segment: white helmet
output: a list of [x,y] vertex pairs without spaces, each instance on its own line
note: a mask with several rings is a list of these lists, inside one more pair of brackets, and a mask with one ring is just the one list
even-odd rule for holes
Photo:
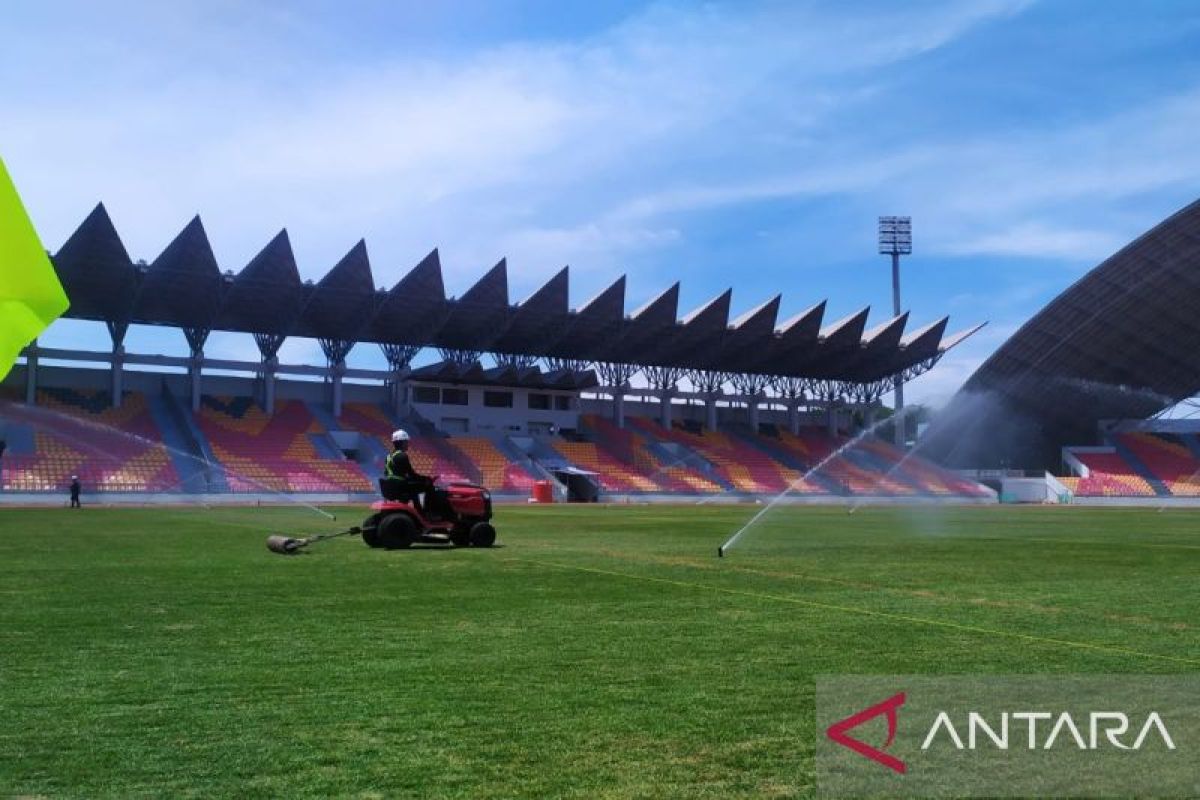
[[391,439],[393,443],[400,442],[406,442],[410,440],[409,434],[404,429],[398,429],[392,432]]

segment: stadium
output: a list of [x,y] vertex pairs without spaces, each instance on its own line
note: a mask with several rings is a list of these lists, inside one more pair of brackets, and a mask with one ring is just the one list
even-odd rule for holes
[[[24,502],[60,495],[74,474],[97,499],[135,501],[143,494],[269,501],[271,493],[304,493],[326,502],[347,502],[373,492],[395,428],[411,431],[414,463],[423,473],[486,485],[494,494],[526,499],[537,481],[548,481],[560,500],[666,499],[693,496],[752,499],[784,493],[810,497],[986,498],[989,490],[876,438],[802,477],[873,421],[879,399],[897,376],[912,377],[930,369],[973,329],[946,336],[947,317],[906,333],[907,313],[868,328],[868,309],[827,323],[822,302],[790,320],[778,321],[779,295],[729,322],[732,289],[678,319],[678,283],[630,314],[625,311],[624,277],[576,309],[570,309],[566,268],[523,302],[510,305],[504,259],[459,298],[446,298],[436,249],[387,291],[376,290],[365,246],[361,241],[317,283],[302,283],[284,230],[238,273],[220,271],[199,218],[192,220],[149,264],[132,262],[102,204],[98,205],[54,255],[54,266],[71,302],[67,316],[103,324],[111,336],[112,349],[96,352],[30,348],[8,381],[4,490]],[[121,342],[131,323],[181,331],[192,351],[189,358],[127,353]],[[202,346],[213,329],[252,335],[263,359],[255,364],[205,359]],[[327,365],[281,365],[275,355],[290,335],[318,340]],[[346,356],[363,342],[383,348],[389,371],[347,369]],[[412,370],[409,364],[428,347],[440,360]]]
[[[270,502],[273,495],[303,494],[318,502],[351,502],[372,494],[396,428],[411,430],[413,462],[424,473],[486,486],[502,499],[525,500],[540,481],[561,501],[742,500],[836,501],[909,500],[1105,502],[1183,501],[1200,493],[1200,421],[1160,417],[1200,391],[1197,334],[1186,314],[1200,220],[1200,203],[1184,208],[1102,263],[1035,316],[976,372],[912,453],[889,443],[875,418],[892,384],[922,375],[981,325],[947,335],[948,316],[907,331],[907,312],[868,327],[869,309],[826,322],[823,301],[788,320],[778,320],[779,295],[730,320],[733,287],[680,318],[678,282],[636,311],[625,311],[625,276],[577,308],[569,308],[569,271],[565,268],[523,302],[511,303],[503,258],[459,298],[447,298],[436,248],[389,289],[376,289],[365,244],[359,241],[320,281],[303,283],[284,230],[237,273],[220,270],[198,216],[151,261],[133,262],[101,203],[54,254],[53,264],[71,302],[67,317],[104,324],[112,347],[101,352],[27,347],[22,363],[6,380],[4,491],[16,502],[58,501],[73,475],[101,502]],[[127,353],[122,342],[130,325],[153,325],[185,337],[191,356]],[[203,345],[213,330],[251,335],[262,357],[257,363],[204,358]],[[275,354],[289,336],[316,339],[326,365],[280,364]],[[347,369],[350,350],[365,344],[382,348],[389,370]],[[421,351],[437,352],[437,361],[412,369]]]
[[[1188,169],[1194,126],[1130,112],[1126,95],[1114,130],[1027,128],[1028,79],[1009,62],[1025,41],[971,35],[981,25],[1111,50],[1099,34],[1036,4],[956,13],[732,8],[718,2],[703,12],[655,4],[569,43],[528,24],[494,51],[421,49],[427,24],[447,42],[511,12],[493,8],[453,19],[351,7],[344,16],[239,9],[256,31],[201,37],[206,74],[175,107],[162,85],[138,111],[162,148],[129,146],[136,169],[79,169],[72,146],[98,160],[135,115],[118,102],[93,126],[23,124],[0,168],[0,636],[0,795],[19,797],[689,798],[1194,796],[1200,783],[1200,649],[1195,588],[1200,514],[1200,207]],[[166,75],[196,54],[174,36],[177,8],[142,41],[146,63]],[[353,53],[325,50],[348,18],[389,32],[385,43],[355,28]],[[613,202],[574,227],[554,213],[581,195]],[[1137,171],[1112,154],[1147,131],[1155,163]],[[1037,119],[1065,124],[1056,107],[1075,83],[1057,84],[1037,54],[1055,109],[1037,106]],[[914,216],[882,216],[866,262],[859,229],[903,200]],[[349,63],[386,86],[381,95],[342,82]],[[957,137],[964,117],[1004,132],[1000,139]],[[887,154],[896,116],[920,146]],[[525,260],[539,248],[572,264],[539,273]],[[362,42],[412,51],[402,70]],[[882,276],[883,255],[892,259],[891,305],[881,312]],[[88,30],[68,61],[103,52]],[[769,94],[810,71],[830,80]],[[836,58],[806,39],[809,27],[836,46]],[[792,175],[786,165],[812,147],[820,151]],[[1141,32],[1138,13],[1103,10]],[[224,105],[254,118],[248,133]]]

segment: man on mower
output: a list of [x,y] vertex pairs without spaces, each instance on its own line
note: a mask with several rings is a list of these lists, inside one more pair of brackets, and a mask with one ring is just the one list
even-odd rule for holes
[[385,468],[385,478],[395,482],[397,493],[403,495],[404,500],[412,503],[421,511],[420,494],[432,490],[432,479],[416,472],[407,453],[410,441],[409,433],[402,429],[397,429],[392,434],[393,451],[388,457]]

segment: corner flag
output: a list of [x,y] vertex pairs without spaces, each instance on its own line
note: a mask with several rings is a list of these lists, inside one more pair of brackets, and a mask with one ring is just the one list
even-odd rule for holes
[[0,381],[8,374],[21,350],[68,308],[68,300],[51,263],[24,208],[2,160],[0,160]]

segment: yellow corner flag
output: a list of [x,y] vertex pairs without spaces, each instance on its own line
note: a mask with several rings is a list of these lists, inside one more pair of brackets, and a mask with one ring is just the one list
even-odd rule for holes
[[51,263],[24,208],[2,160],[0,160],[0,380],[7,376],[21,350],[68,308],[68,300]]

